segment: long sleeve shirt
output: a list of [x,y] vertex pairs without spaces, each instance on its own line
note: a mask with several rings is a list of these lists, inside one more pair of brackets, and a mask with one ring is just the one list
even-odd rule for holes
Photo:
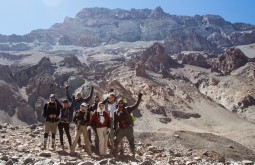
[[116,109],[114,113],[114,128],[115,132],[117,128],[121,128],[122,129],[126,128],[130,126],[133,126],[133,120],[131,119],[131,115],[130,113],[136,109],[139,106],[141,99],[140,97],[137,102],[134,105],[125,107],[122,109]]
[[[83,102],[88,103],[91,99],[93,95],[93,91],[94,89],[92,86],[90,93],[90,95],[88,97],[84,98],[77,99],[77,97],[74,101],[74,107],[75,111],[78,111],[80,108],[80,106]],[[70,95],[67,89],[66,91],[66,96],[69,102],[73,102],[73,99]]]
[[77,124],[80,125],[89,125],[90,123],[89,124],[90,120],[90,113],[88,111],[84,112],[80,110],[78,110],[75,114],[73,121]]
[[[60,114],[60,109],[62,105],[57,101],[53,102],[55,103],[47,102],[44,106],[42,116],[44,117],[46,121],[51,122],[57,122],[58,120],[58,118]],[[55,115],[55,117],[54,118],[50,118],[51,115]]]

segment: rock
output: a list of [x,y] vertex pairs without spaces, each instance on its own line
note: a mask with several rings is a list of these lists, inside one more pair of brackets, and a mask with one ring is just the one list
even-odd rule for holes
[[35,124],[33,124],[29,126],[30,129],[35,130],[37,127],[37,125]]
[[156,42],[150,47],[145,50],[141,55],[139,62],[145,65],[145,69],[156,72],[159,72],[161,67],[161,70],[164,66],[164,70],[168,70],[171,67],[177,66],[179,64],[169,56],[166,55],[165,51],[165,47],[161,45],[162,44]]
[[39,155],[39,156],[46,157],[51,157],[51,152],[45,151],[43,153],[42,151]]
[[21,69],[14,74],[14,78],[17,83],[18,83],[19,87],[26,86],[31,78],[35,77],[36,75],[44,73],[53,74],[54,70],[54,68],[49,58],[43,57],[39,62],[39,63],[32,66],[30,66],[26,68]]
[[70,55],[66,56],[63,60],[63,61],[60,62],[60,66],[64,66],[68,68],[75,67],[75,68],[78,67],[83,67],[83,65],[76,56],[72,55]]
[[147,75],[147,73],[146,73],[144,65],[141,63],[137,63],[135,66],[135,73],[137,77],[146,77]]
[[115,160],[113,159],[109,159],[109,164],[117,164]]
[[0,160],[7,161],[9,160],[8,156],[4,155],[0,158],[2,159]]
[[194,161],[193,161],[188,161],[184,164],[189,165],[194,165],[198,163]]
[[162,123],[166,124],[171,122],[173,120],[171,118],[167,117],[163,118],[159,118],[159,121]]
[[149,146],[148,149],[148,151],[152,151],[150,152],[155,153],[157,152],[157,148],[154,146]]
[[11,159],[9,160],[4,164],[7,165],[13,165],[14,164],[12,160]]
[[218,162],[223,163],[225,163],[226,159],[225,161],[225,156],[221,156],[218,160]]
[[244,64],[248,63],[249,59],[240,49],[236,48],[229,48],[223,55],[219,56],[217,61],[211,63],[212,67],[212,70],[218,70],[224,75],[228,75],[234,70],[240,67],[246,65]]
[[208,68],[212,67],[208,64],[206,57],[202,56],[204,55],[199,54],[189,53],[190,54],[185,54],[182,59],[182,64],[187,64],[196,66],[204,68]]
[[189,113],[178,111],[172,111],[172,115],[177,118],[188,119],[192,117],[195,118],[199,118],[202,116],[196,113]]
[[247,160],[243,160],[242,163],[242,165],[253,165],[253,161]]
[[141,163],[138,165],[153,165],[154,163],[154,161],[150,160],[146,160]]
[[197,161],[201,161],[203,159],[200,157],[194,157],[194,160]]
[[80,163],[76,165],[94,165],[94,163],[92,162],[80,162]]
[[103,165],[108,163],[108,159],[104,159],[99,161],[95,164],[98,164]]
[[245,96],[239,103],[238,101],[238,106],[241,108],[246,108],[250,106],[255,105],[255,99],[250,95]]
[[27,157],[26,159],[25,157],[24,164],[32,164],[34,161],[34,159],[30,157]]

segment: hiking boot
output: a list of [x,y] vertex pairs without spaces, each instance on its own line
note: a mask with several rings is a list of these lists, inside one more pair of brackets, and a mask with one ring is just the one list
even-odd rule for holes
[[41,150],[46,150],[46,144],[44,144],[41,148]]

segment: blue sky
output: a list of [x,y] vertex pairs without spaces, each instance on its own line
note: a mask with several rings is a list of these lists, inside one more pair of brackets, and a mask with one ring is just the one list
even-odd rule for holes
[[48,28],[55,23],[61,23],[66,16],[73,17],[83,8],[88,7],[104,7],[112,9],[117,8],[128,9],[135,8],[139,9],[148,8],[153,9],[158,6],[161,6],[165,12],[176,15],[186,15],[193,16],[197,14],[201,15],[210,14],[221,15],[226,20],[232,22],[243,22],[253,24],[255,25],[255,0],[1,0],[0,5],[0,19],[1,23],[0,28],[0,34],[4,34],[8,35],[13,34],[25,34],[30,32],[31,30]]

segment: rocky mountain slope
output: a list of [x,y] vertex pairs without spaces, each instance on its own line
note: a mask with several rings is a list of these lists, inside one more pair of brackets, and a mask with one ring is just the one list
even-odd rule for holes
[[15,35],[15,34],[8,36],[0,35],[0,50],[5,51],[25,51],[31,49],[35,45],[43,45],[45,49],[49,49],[53,45],[73,45],[87,47],[93,47],[105,44],[113,44],[122,41],[126,42],[143,41],[152,41],[156,40],[160,41],[164,41],[167,53],[178,53],[184,50],[193,51],[191,50],[199,51],[203,50],[210,51],[222,51],[222,48],[240,45],[250,44],[255,42],[255,26],[253,25],[241,23],[232,23],[225,21],[222,17],[215,15],[178,16],[169,14],[164,12],[161,7],[158,7],[153,10],[147,9],[133,9],[129,10],[115,9],[112,10],[104,8],[85,8],[76,14],[75,18],[67,18],[61,23],[54,24],[53,26],[48,29],[44,29],[35,30],[30,33],[23,36]]

